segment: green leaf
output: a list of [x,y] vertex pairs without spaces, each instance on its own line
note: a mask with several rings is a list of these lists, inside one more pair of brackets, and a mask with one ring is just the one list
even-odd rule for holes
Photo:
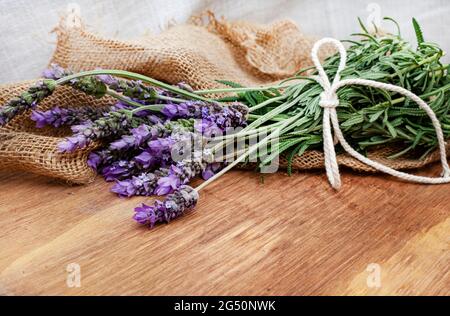
[[424,41],[423,33],[421,28],[418,22],[414,17],[412,20],[412,21],[415,32],[418,45],[422,44]]
[[371,121],[371,123],[376,121],[384,112],[384,110],[380,110],[382,111],[379,111],[376,113],[370,116],[369,121],[370,123]]
[[389,132],[393,138],[396,138],[397,136],[397,132],[394,126],[388,121],[386,121],[385,124],[388,129]]
[[408,152],[414,148],[411,146],[410,146],[401,151],[395,154],[388,156],[389,159],[395,159],[400,157],[404,155]]
[[367,34],[369,34],[368,30],[367,29],[362,21],[360,17],[358,17],[358,21],[362,30]]
[[391,21],[392,22],[396,25],[397,31],[397,36],[400,37],[401,37],[401,32],[400,27],[397,21],[390,17],[384,17],[383,20]]
[[362,123],[364,120],[362,113],[357,115],[352,117],[347,120],[340,125],[343,127],[350,127],[354,125]]

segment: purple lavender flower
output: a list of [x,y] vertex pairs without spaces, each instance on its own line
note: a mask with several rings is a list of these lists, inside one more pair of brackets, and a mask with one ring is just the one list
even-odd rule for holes
[[102,162],[102,157],[96,152],[91,152],[89,155],[87,162],[88,166],[92,168],[93,170],[97,171],[98,169],[98,168]]
[[187,149],[192,148],[189,146],[196,135],[190,132],[181,132],[175,131],[170,136],[147,141],[148,149],[145,150],[153,157],[156,157],[161,165],[173,164],[174,159],[182,159],[186,153]]
[[225,133],[229,127],[242,127],[246,125],[246,116],[248,112],[248,108],[243,105],[239,103],[233,103],[232,105],[219,108],[217,106],[205,107],[201,108],[202,116],[202,125],[201,123],[203,133],[210,131],[216,133],[217,129]]
[[215,136],[213,135],[219,136],[223,134],[223,130],[213,121],[208,119],[203,119],[196,121],[195,126],[194,125],[195,130],[206,137],[210,137]]
[[158,94],[155,88],[144,85],[141,80],[126,80],[118,78],[114,78],[110,76],[102,76],[100,80],[110,87],[109,88],[124,95],[137,102],[144,104],[154,103]]
[[117,140],[112,142],[109,147],[112,150],[125,150],[129,148],[134,147],[136,143],[134,137],[129,135],[125,135],[123,136]]
[[111,192],[113,192],[119,195],[119,197],[130,197],[135,195],[136,193],[136,188],[133,184],[132,180],[130,179],[125,179],[127,180],[117,181],[111,189]]
[[157,157],[145,150],[145,151],[134,157],[134,161],[145,169],[151,168],[151,167],[156,165],[160,160],[161,159]]
[[141,144],[147,140],[148,138],[154,136],[153,131],[148,125],[144,124],[143,124],[138,127],[131,130],[131,133],[132,135],[135,139],[135,143],[137,144]]
[[110,149],[115,150],[125,150],[131,148],[136,148],[140,146],[145,143],[148,139],[153,137],[154,130],[147,125],[143,124],[138,127],[131,130],[131,135],[125,135],[110,144]]
[[[111,173],[118,172],[116,169],[119,167],[123,168],[128,166],[127,171],[120,175],[119,177],[121,180],[126,178],[132,175],[136,175],[143,172],[142,167],[136,163],[133,158],[136,154],[136,151],[132,150],[121,152],[116,151],[112,151],[108,149],[102,149],[91,152],[88,158],[87,162],[89,166],[100,174],[104,176],[110,176]],[[110,177],[108,181],[114,180],[115,176]]]
[[203,153],[199,152],[194,152],[192,158],[185,159],[176,163],[176,165],[173,165],[170,170],[171,173],[176,175],[181,181],[184,184],[188,183],[192,179],[196,177],[201,174],[205,170],[207,166],[207,162],[204,160]]
[[154,156],[161,157],[164,155],[170,154],[172,146],[175,142],[174,138],[173,140],[169,135],[169,137],[163,138],[157,138],[156,140],[152,140],[148,142],[148,146],[150,151]]
[[40,111],[32,111],[31,118],[32,120],[36,122],[36,127],[38,128],[42,128],[48,125],[49,125],[48,122],[49,120],[46,112]]
[[186,185],[181,187],[172,194],[168,195],[164,201],[155,201],[153,205],[151,206],[144,204],[142,206],[135,208],[134,220],[143,225],[147,225],[151,228],[155,226],[156,223],[169,222],[173,219],[180,216],[190,209],[194,208],[197,203],[199,197],[196,190],[189,186]]
[[222,164],[220,163],[210,163],[212,164],[208,164],[204,171],[202,173],[202,178],[205,180],[207,180],[215,175],[215,173],[221,169],[222,168]]
[[111,111],[117,111],[125,109],[126,110],[132,109],[133,107],[127,103],[121,101],[119,101],[114,104],[114,105],[111,106]]
[[95,120],[105,113],[106,109],[98,108],[86,107],[82,107],[74,109],[70,108],[65,108],[55,107],[51,109],[46,111],[33,110],[31,115],[31,119],[36,122],[36,128],[42,128],[48,125],[50,125],[57,128],[64,125],[68,125],[79,124],[85,121]]
[[114,85],[118,84],[118,80],[114,77],[110,75],[97,75],[97,78],[105,84],[109,86],[110,85]]
[[161,168],[163,169],[158,170],[153,173],[149,173],[143,172],[136,176],[132,176],[131,178],[116,182],[116,184],[112,187],[111,191],[117,194],[121,197],[142,196],[149,196],[153,195],[158,181],[160,178],[165,176],[169,173],[167,169]]
[[194,122],[193,121],[188,124],[184,120],[182,124],[176,121],[175,122],[167,121],[164,125],[159,123],[155,125],[151,126],[143,124],[136,128],[131,130],[131,134],[123,136],[110,144],[109,150],[119,153],[131,152],[133,150],[141,150],[134,156],[134,161],[145,169],[158,165],[165,166],[172,163],[172,151],[176,149],[180,156],[181,154],[177,147],[184,141],[188,141],[192,133],[188,131],[193,127],[185,127]]
[[114,162],[115,161],[124,160],[123,157],[115,155],[117,153],[114,153],[107,149],[103,149],[92,152],[91,152],[88,158],[87,162],[90,167],[96,171],[97,171],[106,166]]
[[173,103],[169,103],[165,105],[161,112],[168,118],[170,119],[179,118],[185,118],[189,117],[190,113],[191,112],[195,112],[195,108],[193,108],[195,103],[196,102],[191,101],[187,102],[178,104]]
[[187,101],[179,104],[169,103],[165,105],[161,112],[169,119],[184,118],[192,118],[201,119],[213,122],[223,130],[231,126],[235,127],[244,125],[246,121],[245,118],[248,112],[248,108],[242,104],[238,103],[234,103],[230,105],[225,106],[215,103],[207,103],[200,101]]
[[75,151],[78,148],[82,148],[86,147],[88,143],[88,139],[85,135],[81,134],[76,134],[78,135],[71,136],[62,141],[58,144],[58,150],[62,153]]
[[127,132],[129,127],[133,127],[133,125],[137,125],[140,121],[130,119],[124,112],[107,112],[105,116],[94,121],[86,121],[81,124],[72,126],[73,136],[67,138],[59,144],[58,148],[62,152],[71,152],[77,149],[85,147],[94,140],[100,139],[115,135],[120,135],[125,132]]
[[175,104],[177,103],[169,103],[165,105],[161,112],[169,119],[188,118],[197,118],[197,119],[202,117],[202,109],[207,108],[212,106],[217,107],[218,111],[221,107],[220,105],[213,103],[208,103],[201,101],[190,100],[185,102]]
[[[107,89],[105,84],[96,76],[86,76],[74,79],[73,79],[65,83],[66,84],[89,95],[92,95],[98,98],[104,96]],[[53,80],[57,80],[72,74],[71,70],[64,69],[56,64],[51,64],[49,69],[44,70],[43,75],[45,77]]]
[[157,183],[157,186],[155,190],[155,194],[160,195],[165,195],[173,192],[180,187],[181,183],[180,179],[177,175],[172,172],[170,172],[168,176],[160,178]]
[[178,162],[170,166],[169,172],[167,176],[160,179],[157,186],[155,190],[155,194],[159,195],[163,195],[171,193],[181,186],[187,184],[192,179],[203,173],[207,167],[207,163],[204,159],[202,152],[194,152],[192,158],[185,159]]
[[119,180],[129,177],[135,170],[135,164],[133,161],[121,160],[119,161],[113,162],[113,163],[103,168],[101,172],[104,177],[106,181],[110,181]]
[[248,108],[240,103],[234,103],[228,106],[222,106],[216,103],[207,103],[200,101],[189,101],[177,104],[173,103],[167,103],[161,112],[169,119],[190,118],[200,119],[195,123],[195,129],[199,132],[208,137],[222,134],[227,131],[230,127],[241,127],[246,125],[246,116],[248,112]]
[[43,77],[49,79],[57,80],[63,77],[70,75],[73,72],[66,70],[58,65],[54,63],[52,63],[49,68],[44,70],[42,74]]

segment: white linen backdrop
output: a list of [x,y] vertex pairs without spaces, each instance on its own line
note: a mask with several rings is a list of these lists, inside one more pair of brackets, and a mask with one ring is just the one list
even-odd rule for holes
[[[399,22],[404,36],[414,42],[414,35],[411,25],[411,18],[416,17],[422,25],[426,39],[438,43],[446,50],[450,50],[450,39],[449,35],[450,23],[450,0],[377,0],[263,0],[97,0],[0,0],[0,83],[37,78],[47,64],[55,46],[55,34],[49,33],[58,22],[59,16],[67,10],[68,5],[75,4],[79,6],[82,19],[90,30],[105,36],[128,39],[148,33],[155,34],[166,28],[171,22],[182,23],[192,15],[209,9],[215,12],[217,16],[223,16],[228,19],[244,19],[257,22],[266,23],[279,19],[291,18],[307,33],[318,36],[331,36],[340,39],[347,38],[350,33],[357,32],[359,28],[356,18],[361,17],[364,21],[377,16],[391,16]],[[393,30],[390,24],[383,21],[382,25]]]

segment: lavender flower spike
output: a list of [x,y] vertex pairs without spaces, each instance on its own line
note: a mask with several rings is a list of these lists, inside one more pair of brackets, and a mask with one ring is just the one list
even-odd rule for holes
[[163,195],[174,192],[181,186],[188,183],[192,179],[204,172],[207,166],[207,162],[204,158],[202,152],[192,152],[192,158],[185,159],[180,161],[175,164],[171,165],[170,170],[168,175],[159,179],[155,190],[155,194],[159,195]]
[[35,108],[37,104],[47,97],[52,94],[56,86],[55,80],[43,80],[34,85],[24,92],[18,97],[12,99],[0,108],[0,126],[1,126],[7,123],[17,115],[31,108]]
[[44,70],[42,74],[43,77],[49,79],[57,80],[61,78],[69,75],[73,72],[66,70],[60,66],[54,63],[52,63],[49,68]]
[[153,173],[146,173],[144,172],[137,176],[134,176],[130,179],[119,181],[112,187],[111,191],[117,194],[121,197],[142,196],[152,196],[157,182],[160,177],[167,175],[168,171],[167,169],[161,169]]
[[81,124],[72,126],[73,136],[67,138],[58,145],[59,152],[72,152],[77,149],[84,148],[93,141],[114,135],[119,135],[124,132],[126,132],[128,127],[133,124],[133,120],[130,120],[127,115],[121,112],[108,112],[102,117],[94,121],[86,121]]
[[50,125],[57,128],[64,125],[68,125],[79,124],[84,121],[95,120],[99,118],[102,114],[106,112],[105,109],[89,107],[75,108],[65,108],[55,107],[51,109],[46,111],[34,110],[31,115],[31,119],[36,122],[36,127],[41,128],[45,126]]
[[143,225],[147,225],[151,228],[155,226],[155,224],[164,222],[168,223],[173,219],[180,216],[190,209],[194,208],[198,201],[199,196],[196,190],[189,186],[184,185],[172,194],[168,195],[164,201],[155,201],[153,205],[149,206],[145,204],[139,207],[135,208],[135,215],[133,216],[134,220]]

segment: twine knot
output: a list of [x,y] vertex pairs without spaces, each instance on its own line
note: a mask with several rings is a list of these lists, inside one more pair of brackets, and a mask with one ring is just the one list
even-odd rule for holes
[[[377,170],[408,181],[431,184],[450,183],[450,169],[447,162],[445,142],[440,122],[433,111],[426,102],[413,93],[401,87],[393,85],[365,79],[352,79],[340,80],[340,73],[345,69],[347,56],[345,48],[341,42],[332,38],[325,38],[315,43],[311,53],[312,60],[318,72],[318,77],[313,78],[322,86],[323,90],[320,96],[320,101],[319,105],[323,108],[323,139],[324,161],[326,171],[328,179],[332,187],[336,189],[340,189],[341,183],[338,164],[334,146],[339,143],[346,152],[351,156],[365,164]],[[337,90],[347,85],[360,85],[397,92],[417,103],[421,109],[425,111],[431,120],[433,124],[438,140],[442,170],[441,177],[437,178],[418,176],[398,171],[366,157],[353,149],[346,141],[340,128],[336,109],[339,105]],[[340,56],[339,66],[332,83],[330,81],[319,59],[318,54],[320,47],[325,44],[332,44],[338,49]],[[334,138],[332,133],[334,130]]]
[[338,97],[336,93],[331,93],[331,94],[324,91],[323,91],[320,96],[320,100],[319,105],[323,108],[336,108],[338,105],[339,107],[339,102]]

